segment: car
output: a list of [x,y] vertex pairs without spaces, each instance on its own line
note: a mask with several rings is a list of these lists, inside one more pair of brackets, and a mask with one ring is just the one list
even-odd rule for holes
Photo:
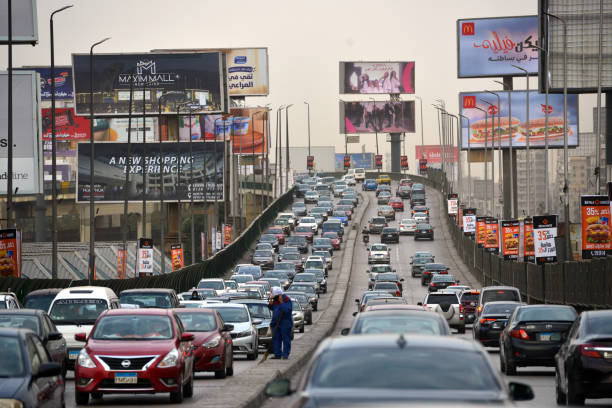
[[255,251],[251,258],[251,263],[255,265],[259,265],[263,269],[273,269],[275,260],[274,255],[267,251]]
[[316,269],[321,269],[327,272],[327,263],[323,258],[315,256],[310,256],[306,261],[304,265],[304,270],[313,268]]
[[260,278],[263,274],[261,267],[259,265],[245,264],[239,264],[234,268],[233,273],[235,275],[242,275],[244,274],[248,275],[252,275],[254,279],[256,279]]
[[483,307],[486,303],[493,301],[505,301],[522,302],[521,294],[518,288],[509,286],[489,286],[481,288],[478,302],[478,307],[477,311],[479,317]]
[[392,268],[392,266],[388,264],[372,264],[367,271],[369,277],[369,281],[368,286],[370,289],[372,287],[377,275],[380,273],[385,273],[396,272],[396,270]]
[[428,292],[437,292],[438,290],[445,289],[451,285],[455,285],[460,281],[457,281],[453,275],[447,274],[436,274],[431,277],[430,282],[428,286]]
[[427,206],[423,205],[414,205],[416,206],[412,207],[411,212],[413,215],[418,212],[420,212],[424,213],[429,216],[430,214],[429,208]]
[[372,290],[377,291],[386,291],[391,295],[397,297],[401,297],[401,291],[398,284],[394,282],[390,281],[385,281],[381,282],[379,281],[375,281]]
[[[339,250],[341,246],[342,238],[339,236],[337,232],[329,231],[330,232],[325,232],[322,234],[322,238],[324,238],[329,239],[332,245],[332,250]],[[313,245],[313,254],[317,251]],[[318,249],[324,251],[330,251],[327,249]]]
[[134,304],[141,308],[175,308],[179,307],[180,301],[176,293],[173,289],[157,288],[140,288],[120,291],[119,301],[122,305],[127,304]]
[[389,205],[397,212],[403,212],[404,210],[404,205],[402,199],[398,197],[392,197],[389,201]]
[[28,329],[34,332],[42,342],[48,353],[52,361],[58,363],[61,367],[61,375],[65,378],[67,370],[67,352],[66,341],[51,320],[46,312],[38,309],[9,309],[5,310],[0,310],[0,329]]
[[293,326],[293,330],[303,334],[305,330],[305,314],[300,303],[296,301],[294,303],[292,300],[292,312]]
[[430,239],[432,242],[434,239],[434,233],[433,228],[430,224],[424,223],[418,223],[416,227],[414,235],[414,239],[415,241],[421,239]]
[[416,227],[416,221],[413,219],[410,218],[406,219],[401,219],[399,225],[399,231],[401,235],[412,235],[415,233]]
[[[184,301],[198,301],[209,300],[207,299],[218,297],[218,293],[213,289],[208,288],[204,288],[196,289],[198,288],[193,288],[186,292],[181,293],[177,295],[180,301],[180,305],[185,305]],[[241,277],[249,277],[252,281],[252,275],[238,275]],[[193,295],[195,291],[197,295],[197,298]],[[131,306],[130,304],[126,304],[129,306]],[[126,306],[126,305],[122,305],[122,307]]]
[[[454,292],[459,296],[461,301],[461,296],[464,291],[470,291],[471,287],[467,285],[462,285],[459,283],[461,282],[457,281],[458,283],[446,287],[445,290],[450,292],[450,291]],[[467,321],[467,315],[466,317],[466,323]]]
[[[332,216],[334,209],[333,202],[329,201],[324,201],[320,200],[317,204],[317,205],[314,209],[318,209],[320,208],[325,210],[325,213],[321,212],[321,214],[326,214],[328,218]],[[331,198],[327,197],[326,198],[331,200]]]
[[0,397],[3,407],[11,408],[33,408],[38,407],[61,408],[65,406],[64,394],[65,388],[61,365],[52,360],[43,343],[36,333],[28,329],[0,328],[0,383],[2,387],[0,391]]
[[47,289],[40,289],[29,292],[26,296],[24,302],[24,308],[29,309],[38,309],[43,311],[48,312],[51,304],[55,298],[58,293],[63,289],[59,288],[49,288]]
[[[313,251],[312,254],[314,256],[319,256],[323,258],[326,262],[328,271],[333,269],[333,257],[331,251],[327,251],[323,250],[325,251]],[[330,234],[332,233],[327,233]]]
[[226,284],[227,293],[231,293],[236,292],[238,288],[238,284],[236,281],[232,280],[224,280],[225,286]]
[[[286,236],[290,235],[292,228],[292,224],[290,224],[289,219],[285,218],[276,218],[273,223],[273,226],[282,228],[284,235]],[[279,243],[281,243],[280,241],[279,239]]]
[[[288,275],[289,279],[293,279],[293,278],[297,272],[297,268],[298,268],[296,265],[298,261],[297,260],[293,261],[289,260],[287,261],[277,262],[275,265],[274,270],[280,270],[285,271]],[[303,259],[300,254],[300,261],[298,262],[302,263]],[[303,266],[302,264],[302,268],[303,270]]]
[[301,217],[306,215],[307,214],[307,210],[306,206],[304,202],[297,202],[293,203],[292,208],[293,214],[297,217]]
[[466,323],[472,323],[476,321],[478,305],[478,301],[480,292],[476,290],[464,290],[460,295],[460,300],[463,307]]
[[[204,278],[206,279],[201,279],[197,286],[197,289],[212,289],[216,291],[217,296],[222,296],[227,292],[227,288],[223,279],[215,278]],[[271,256],[270,251],[260,251],[267,256]],[[254,254],[254,257],[258,252],[257,250]]]
[[310,210],[309,215],[312,217],[318,217],[322,218],[323,221],[326,221],[329,215],[328,211],[329,211],[327,207],[315,207]]
[[389,246],[381,243],[382,244],[373,244],[368,248],[368,264],[379,263],[390,264],[390,252],[391,250]]
[[418,205],[426,205],[426,198],[424,193],[418,193],[413,190],[411,193],[410,203],[411,207],[412,208]]
[[343,192],[343,200],[350,200],[353,206],[357,206],[359,202],[359,199],[355,192],[354,193],[350,192],[346,190],[344,191]]
[[265,232],[265,234],[274,234],[278,240],[280,245],[284,245],[285,241],[286,234],[284,228],[283,228],[279,226],[275,226],[273,227],[269,227]]
[[268,271],[264,274],[264,278],[261,278],[261,280],[265,280],[274,279],[278,281],[278,286],[283,289],[287,289],[291,283],[291,280],[287,271],[279,270],[273,269],[275,270]]
[[379,196],[381,192],[388,192],[390,195],[391,190],[391,186],[386,184],[378,184],[376,188],[376,193],[375,193],[377,197]]
[[474,340],[479,341],[483,346],[490,347],[499,347],[499,341],[500,335],[507,323],[510,316],[521,303],[515,302],[489,302],[484,308],[480,318],[475,321],[472,328]]
[[412,261],[419,258],[430,259],[432,263],[435,259],[435,256],[433,255],[431,251],[417,251],[410,257]]
[[328,219],[332,220],[336,219],[340,221],[341,221],[343,226],[347,226],[348,224],[349,219],[347,214],[346,211],[335,211],[331,214],[331,218]]
[[399,184],[399,186],[407,186],[411,188],[412,188],[413,182],[411,179],[400,179]]
[[297,225],[295,229],[294,236],[305,236],[308,242],[312,242],[314,235],[314,233],[311,226],[305,225]]
[[383,191],[378,195],[377,200],[377,204],[380,205],[386,205],[388,204],[391,197],[391,194],[387,191]]
[[[282,259],[282,263],[290,263],[294,265],[292,269],[296,272],[303,270],[304,258],[301,253],[297,252],[290,252],[280,256],[279,254],[279,258]],[[276,269],[279,263],[277,262],[274,267]]]
[[275,234],[264,234],[260,236],[259,243],[268,243],[272,245],[276,253],[277,251],[278,253],[280,243],[278,239]]
[[344,234],[344,228],[342,224],[343,223],[338,220],[331,219],[323,223],[322,227],[322,231],[323,233],[328,232],[336,232],[341,238]]
[[405,185],[403,186],[399,186],[396,192],[396,195],[402,199],[410,199],[411,189],[409,186]]
[[311,306],[313,311],[318,311],[318,295],[316,292],[315,283],[302,282],[300,283],[292,283],[287,292],[301,292],[308,296]]
[[263,281],[259,280],[257,281],[251,281],[246,283],[247,287],[250,286],[258,286],[262,288],[263,289],[264,297],[267,298],[271,297],[272,287],[270,283],[266,281]]
[[193,359],[192,344],[194,337],[193,333],[186,332],[174,309],[115,309],[103,312],[94,325],[89,336],[84,332],[75,334],[75,339],[86,344],[79,354],[75,368],[75,401],[77,405],[87,405],[90,397],[100,399],[105,393],[170,393],[170,402],[179,403],[193,395]]
[[352,219],[353,208],[352,205],[337,205],[336,207],[336,211],[344,211],[349,221]]
[[427,310],[441,314],[446,320],[451,328],[457,329],[460,334],[465,333],[465,321],[459,299],[455,293],[449,293],[442,291],[437,291],[439,292],[427,293],[422,303],[419,302],[417,305],[422,305],[427,308]]
[[231,332],[231,336],[233,341],[233,354],[239,354],[246,355],[247,360],[256,360],[259,353],[259,338],[257,326],[264,321],[252,317],[248,309],[247,305],[234,303],[218,303],[205,306],[218,311],[223,321],[234,326],[234,328]]
[[322,293],[323,291],[319,284],[315,274],[311,273],[304,272],[296,275],[293,281],[293,284],[309,283],[313,283],[314,284],[316,293]]
[[367,230],[369,234],[379,234],[381,233],[383,228],[388,226],[387,221],[385,217],[374,217],[369,220]]
[[10,292],[2,292],[4,293],[0,293],[0,309],[20,309],[21,307],[16,295],[14,293]]
[[304,368],[303,374],[293,390],[290,380],[281,378],[270,381],[265,388],[265,395],[269,397],[293,397],[290,401],[284,402],[282,406],[304,406],[315,401],[318,407],[340,406],[347,407],[399,407],[412,403],[416,406],[438,406],[513,405],[512,400],[529,400],[534,398],[533,390],[527,385],[512,382],[508,388],[491,364],[486,352],[480,345],[446,336],[379,334],[371,335],[329,337],[320,344]]
[[299,303],[302,309],[302,312],[304,316],[304,324],[308,325],[312,325],[313,321],[312,314],[313,309],[311,304],[309,301],[309,297],[307,294],[300,292],[287,292],[283,293],[290,298],[294,302]]
[[399,245],[399,238],[400,234],[398,229],[394,227],[385,227],[381,232],[380,238],[380,242],[383,243],[398,243]]
[[374,287],[376,283],[385,282],[392,282],[396,284],[401,292],[403,291],[403,287],[402,282],[404,282],[404,279],[399,277],[396,272],[380,272],[379,274],[378,272],[374,278],[373,285]]
[[308,251],[308,245],[309,245],[308,241],[305,236],[295,235],[293,235],[287,239],[286,244],[287,246],[296,247],[297,247],[300,253],[307,253]]
[[[382,334],[386,334],[390,333],[397,334],[411,334],[434,335],[451,336],[451,331],[447,322],[439,314],[422,310],[383,309],[375,311],[365,311],[356,317],[351,328],[345,328],[341,330],[341,335]],[[368,306],[369,309],[374,306]]]
[[375,191],[377,187],[377,184],[375,179],[365,179],[365,180],[362,186],[362,190],[365,191]]
[[[379,306],[405,305],[407,300],[403,299],[405,298],[388,295],[388,297],[377,297],[367,300],[366,305],[364,311],[369,311],[373,308]],[[358,313],[354,313],[354,315],[358,315]]]
[[612,368],[609,362],[612,342],[612,311],[608,310],[584,311],[574,323],[569,334],[555,357],[555,369],[556,400],[559,405],[584,405],[584,398],[612,398],[612,387],[608,379],[612,373]]
[[388,311],[394,310],[405,311],[418,311],[422,312],[427,310],[422,306],[413,305],[397,302],[405,299],[397,298],[389,298],[384,300],[387,301],[392,300],[394,302],[382,303],[372,301],[370,305],[366,307],[366,311],[372,312],[383,311],[383,312]]
[[367,304],[368,300],[376,298],[384,297],[389,298],[395,298],[384,290],[374,291],[370,290],[363,292],[361,298],[354,299],[357,305],[357,311],[362,312],[365,308]]
[[449,268],[443,264],[439,263],[427,263],[422,267],[421,280],[421,286],[428,286],[432,277],[436,274],[448,274]]
[[328,185],[324,184],[317,184],[315,187],[315,191],[319,196],[326,195],[330,196],[331,195],[331,191]]
[[272,331],[271,327],[272,313],[268,306],[269,304],[268,300],[260,299],[254,299],[239,299],[231,300],[230,303],[241,304],[246,305],[252,318],[260,321],[260,323],[255,325],[258,332],[259,346],[267,349],[272,344]]
[[386,184],[390,185],[391,183],[391,179],[389,175],[385,174],[380,174],[376,180],[376,181],[378,185],[382,184]]
[[354,171],[354,176],[356,181],[359,182],[363,182],[365,179],[365,169],[363,168],[355,168]]
[[275,252],[275,248],[269,243],[257,243],[255,247],[255,250],[268,250],[272,252],[273,253]]
[[224,322],[216,310],[205,308],[193,308],[177,310],[176,314],[180,319],[185,331],[193,334],[194,338],[192,343],[194,348],[193,353],[193,368],[194,372],[214,372],[216,378],[220,379],[233,375],[233,362],[232,339],[230,333],[233,329],[233,326]]
[[296,223],[296,217],[293,212],[282,212],[284,213],[280,213],[277,215],[277,219],[286,219],[288,222],[292,231],[295,227]]
[[422,212],[417,212],[413,214],[413,218],[417,223],[429,223],[429,217],[426,213]]
[[337,206],[350,206],[354,209],[356,206],[356,204],[354,200],[352,199],[345,199],[343,198],[337,202]]
[[354,177],[354,175],[346,175],[342,177],[343,181],[345,181],[348,186],[352,186],[356,185],[356,181]]
[[432,263],[434,259],[430,258],[416,258],[410,262],[411,268],[411,276],[414,277],[418,277],[422,276],[423,270],[426,264]]
[[385,217],[386,220],[395,220],[395,211],[391,206],[387,205],[383,205],[378,207],[377,211],[377,215],[380,216]]
[[304,193],[304,203],[307,204],[316,204],[319,198],[319,196],[318,192],[314,191],[308,191]]
[[302,217],[299,221],[298,226],[306,226],[310,227],[315,235],[317,234],[318,230],[318,224],[315,219],[316,218],[310,217]]
[[342,192],[347,186],[346,182],[342,181],[337,181],[339,182],[335,182],[332,186],[333,195],[336,197],[340,197]]
[[315,275],[317,283],[319,284],[320,291],[323,293],[327,293],[327,286],[326,273],[324,269],[308,268],[310,269],[305,269],[304,273],[311,273]]
[[517,367],[536,366],[555,366],[555,356],[567,337],[571,327],[578,315],[572,306],[543,304],[545,305],[524,305],[517,307],[509,318],[506,326],[499,337],[500,347],[500,370],[509,376],[516,374]]

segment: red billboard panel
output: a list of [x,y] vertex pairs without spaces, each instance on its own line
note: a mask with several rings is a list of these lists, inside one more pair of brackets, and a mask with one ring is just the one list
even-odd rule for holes
[[[442,155],[441,150],[439,145],[416,145],[415,147],[416,155],[415,153],[416,159],[422,159],[424,155],[424,157],[428,163],[440,163]],[[447,156],[447,161],[450,160],[456,163],[458,156],[458,149],[454,146],[451,151],[446,152]]]
[[[90,121],[86,117],[76,116],[73,108],[56,108],[55,112],[56,140],[89,140],[90,136]],[[42,140],[52,140],[52,113],[50,108],[41,109],[42,115]]]

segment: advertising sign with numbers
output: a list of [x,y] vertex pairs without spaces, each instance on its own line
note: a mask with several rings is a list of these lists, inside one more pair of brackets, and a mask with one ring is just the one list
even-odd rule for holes
[[533,220],[530,218],[525,218],[523,222],[523,242],[524,246],[523,248],[524,262],[535,262],[535,250],[533,234]]
[[476,233],[477,231],[476,240],[477,244],[479,248],[483,248],[485,243],[486,231],[486,217],[482,216],[478,216],[480,217],[476,217]]
[[595,257],[603,257],[612,253],[612,247],[610,237],[610,202],[607,196],[599,195],[594,196],[581,196],[582,244],[582,259],[589,259]]
[[485,234],[484,247],[487,252],[495,253],[499,253],[499,230],[498,221],[496,218],[488,217],[485,220]]
[[538,264],[557,261],[555,239],[557,236],[557,215],[551,215],[547,216],[533,216],[533,227],[535,250],[535,259]]
[[502,220],[501,223],[501,235],[503,251],[503,255],[505,260],[517,260],[519,253],[519,242],[520,224],[518,220]]
[[474,235],[476,231],[476,222],[477,224],[476,215],[476,208],[464,208],[463,211],[463,230],[465,235],[468,236]]

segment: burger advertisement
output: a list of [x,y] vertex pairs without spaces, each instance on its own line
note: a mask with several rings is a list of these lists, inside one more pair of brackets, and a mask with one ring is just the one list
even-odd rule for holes
[[182,246],[182,244],[178,243],[176,244],[172,244],[171,247],[171,254],[172,270],[175,271],[184,267],[184,252]]
[[546,216],[533,216],[533,229],[535,248],[535,261],[539,264],[557,261],[555,239],[557,236],[557,215],[550,215]]
[[610,237],[610,213],[609,200],[607,196],[581,196],[582,244],[582,259],[590,259],[596,257],[602,257],[612,253],[612,247]]
[[526,262],[535,262],[535,250],[533,232],[533,221],[530,217],[523,220],[523,240],[524,250],[523,248],[524,260]]
[[458,195],[455,193],[450,193],[452,194],[448,194],[448,214],[452,216],[456,216],[458,212]]
[[476,241],[479,248],[483,248],[485,244],[486,230],[486,217],[482,216],[478,216],[477,218],[476,216]]
[[[510,91],[511,107],[508,103],[509,92],[505,91],[498,91],[501,107],[497,106],[497,98],[493,95],[483,92],[463,92],[459,94],[459,103],[461,114],[470,119],[470,127],[462,127],[462,149],[482,149],[486,147],[498,147],[501,139],[501,147],[509,147],[511,142],[513,147],[526,148],[528,134],[530,148],[545,148],[546,124],[545,114],[548,110],[548,143],[550,148],[562,148],[564,144],[563,94],[550,94],[547,106],[545,102],[545,94],[534,92],[529,92],[529,115],[527,115],[527,93],[523,91]],[[577,147],[579,140],[578,129],[578,94],[568,95],[568,147]],[[484,104],[483,99],[489,101],[494,105]],[[485,110],[487,114],[483,113],[476,107]]]
[[21,234],[20,230],[14,229],[5,229],[0,231],[0,277],[20,277],[21,267]]
[[465,208],[463,211],[463,230],[465,236],[472,236],[475,234],[477,221],[476,216],[476,208]]
[[501,236],[502,242],[503,256],[505,260],[514,260],[518,259],[519,253],[519,244],[520,224],[518,220],[502,220],[501,223]]
[[498,254],[499,250],[499,240],[498,233],[499,229],[498,225],[498,221],[496,218],[488,217],[485,220],[485,238],[484,247],[487,252]]

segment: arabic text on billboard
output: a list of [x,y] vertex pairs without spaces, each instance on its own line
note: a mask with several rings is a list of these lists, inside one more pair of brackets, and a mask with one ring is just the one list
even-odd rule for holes
[[[72,101],[74,97],[72,78],[72,68],[68,66],[62,66],[58,67],[55,67],[55,100],[68,100]],[[16,70],[32,70],[37,72],[40,76],[40,97],[42,101],[51,101],[51,88],[52,84],[51,75],[51,69],[48,67],[24,67],[15,69]]]
[[[420,159],[424,157],[428,163],[440,163],[442,154],[441,153],[440,145],[426,145],[422,146],[420,145],[415,145],[415,152],[416,159]],[[457,161],[458,151],[456,147],[452,147],[452,152],[447,152],[448,160],[455,162]]]
[[415,68],[415,62],[340,62],[340,93],[351,94],[414,94]]
[[415,131],[415,106],[414,101],[387,102],[340,102],[340,133],[409,133]]

